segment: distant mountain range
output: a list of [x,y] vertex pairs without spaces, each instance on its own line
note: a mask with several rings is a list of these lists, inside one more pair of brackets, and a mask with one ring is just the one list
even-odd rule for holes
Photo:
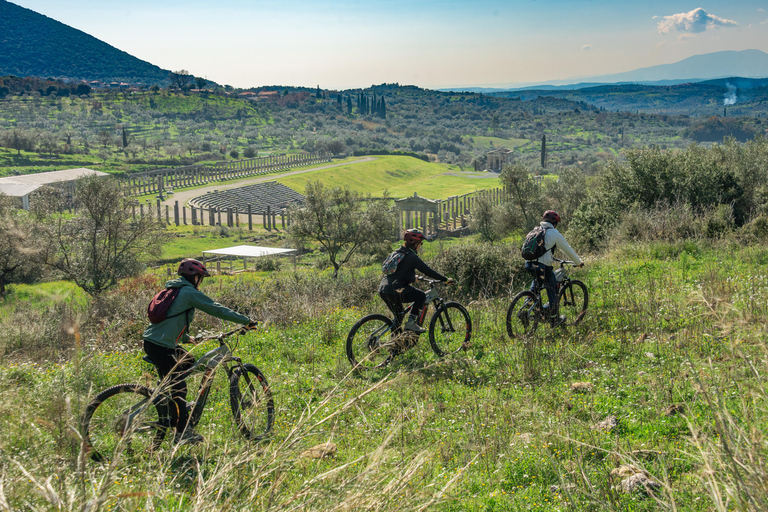
[[[687,112],[693,115],[711,115],[713,107],[734,105],[733,114],[749,115],[748,103],[768,98],[768,53],[755,49],[741,51],[725,51],[693,56],[675,63],[648,67],[622,73],[569,80],[552,81],[540,84],[519,84],[507,87],[460,87],[440,89],[444,91],[469,91],[528,100],[541,96],[551,96],[574,101],[582,101],[610,110],[639,110],[668,113]],[[170,72],[133,56],[85,33],[43,15],[4,0],[0,0],[0,75],[31,76],[49,78],[167,86],[170,82]]]
[[0,0],[0,76],[13,75],[21,77],[32,76],[45,78],[74,79],[91,81],[96,80],[108,83],[113,81],[147,85],[167,85],[169,81],[169,71],[132,56],[88,34],[33,11],[4,0]]
[[710,81],[716,79],[737,77],[754,78],[768,77],[768,53],[754,49],[739,51],[724,51],[692,56],[675,63],[647,67],[621,73],[580,78],[549,81],[536,84],[512,84],[508,86],[478,87],[456,87],[439,89],[445,91],[467,91],[484,93],[533,90],[574,90],[608,84],[632,84],[668,86],[686,83]]

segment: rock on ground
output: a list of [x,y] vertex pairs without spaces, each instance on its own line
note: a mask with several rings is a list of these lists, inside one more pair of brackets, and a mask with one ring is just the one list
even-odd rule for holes
[[319,459],[329,456],[334,456],[337,451],[337,446],[332,442],[325,442],[327,443],[322,443],[308,449],[302,452],[301,456],[306,458]]

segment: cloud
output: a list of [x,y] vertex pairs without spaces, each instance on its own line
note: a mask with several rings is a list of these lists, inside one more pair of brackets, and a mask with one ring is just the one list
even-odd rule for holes
[[581,50],[586,51],[588,51],[592,49],[592,45],[590,44],[586,44],[581,47]]
[[706,12],[703,8],[699,7],[689,12],[676,14],[669,16],[664,16],[658,23],[658,30],[662,35],[674,31],[689,33],[699,33],[719,27],[733,27],[738,26],[738,23],[732,20],[725,19]]

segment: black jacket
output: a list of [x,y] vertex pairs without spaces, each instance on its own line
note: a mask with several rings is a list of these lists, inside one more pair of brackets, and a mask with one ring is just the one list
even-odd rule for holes
[[400,290],[416,281],[415,269],[426,276],[441,281],[447,281],[446,277],[432,269],[418,256],[416,252],[406,246],[402,246],[397,251],[404,254],[404,258],[400,261],[395,272],[389,275],[385,275],[380,282],[379,292],[393,295]]

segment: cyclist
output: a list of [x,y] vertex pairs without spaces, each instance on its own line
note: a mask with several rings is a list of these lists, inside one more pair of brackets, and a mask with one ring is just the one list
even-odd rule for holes
[[[583,262],[556,228],[561,219],[558,213],[548,209],[543,215],[540,225],[545,231],[544,237],[546,252],[536,260],[528,261],[525,266],[528,271],[536,272],[537,278],[543,280],[549,301],[544,307],[549,310],[550,319],[552,327],[556,327],[566,321],[566,317],[559,314],[559,300],[556,290],[557,284],[556,277],[553,267],[555,263],[553,253],[556,247],[564,252],[568,259],[572,261],[579,267],[583,267]],[[535,287],[532,282],[531,289]]]
[[382,278],[378,289],[380,297],[397,318],[402,314],[404,303],[412,302],[413,304],[409,317],[404,326],[406,330],[418,333],[423,333],[427,331],[418,324],[418,319],[426,301],[426,294],[421,290],[410,285],[416,281],[415,269],[432,279],[452,283],[453,279],[448,278],[429,267],[417,254],[426,236],[419,230],[414,228],[406,230],[403,237],[404,243],[396,252],[401,253],[403,257],[399,262],[394,273],[386,275]]
[[181,261],[177,272],[179,277],[166,283],[164,288],[180,288],[167,311],[167,318],[159,323],[152,324],[143,332],[144,350],[157,368],[161,379],[170,378],[172,397],[178,409],[178,419],[174,441],[177,443],[184,442],[192,444],[203,442],[203,437],[191,428],[187,428],[188,414],[186,398],[187,386],[185,381],[176,379],[177,375],[189,369],[196,359],[179,344],[192,341],[188,334],[190,324],[194,317],[195,308],[223,320],[244,324],[250,328],[257,324],[247,317],[215,302],[198,289],[204,277],[210,276],[204,264],[197,260],[188,258]]

